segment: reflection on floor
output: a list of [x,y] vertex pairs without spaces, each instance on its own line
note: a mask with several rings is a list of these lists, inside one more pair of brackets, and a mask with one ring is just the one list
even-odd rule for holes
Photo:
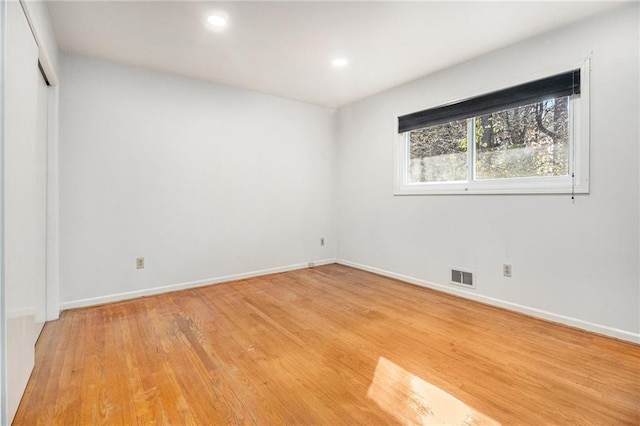
[[384,357],[380,357],[377,364],[372,382],[367,394],[368,398],[372,400],[382,409],[393,416],[403,424],[415,424],[426,425],[435,424],[458,425],[498,425],[498,422],[470,407],[455,397],[411,373]]

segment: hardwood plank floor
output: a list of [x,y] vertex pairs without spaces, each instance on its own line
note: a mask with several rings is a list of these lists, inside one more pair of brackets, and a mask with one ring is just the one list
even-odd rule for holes
[[202,424],[419,424],[432,422],[440,424],[640,424],[640,346],[630,344],[502,310],[339,265],[331,265],[64,312],[59,320],[47,323],[36,347],[36,365],[15,419],[15,425],[58,424]]

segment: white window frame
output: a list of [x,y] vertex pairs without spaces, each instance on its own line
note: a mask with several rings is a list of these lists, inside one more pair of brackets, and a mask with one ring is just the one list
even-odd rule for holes
[[[464,194],[589,194],[589,121],[590,115],[589,85],[590,63],[588,58],[580,63],[569,66],[564,66],[522,79],[469,96],[464,99],[503,89],[580,68],[581,92],[579,98],[570,96],[569,107],[569,176],[549,177],[508,178],[473,180],[475,173],[475,140],[469,141],[467,153],[467,181],[409,183],[409,132],[398,134],[397,115],[394,119],[395,149],[395,176],[394,195]],[[473,126],[473,120],[469,120],[469,126]],[[475,135],[474,130],[469,133]]]

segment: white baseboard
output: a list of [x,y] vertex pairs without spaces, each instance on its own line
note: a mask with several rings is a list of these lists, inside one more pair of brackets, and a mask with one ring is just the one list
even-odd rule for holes
[[337,259],[336,263],[370,272],[419,286],[432,289],[479,302],[532,316],[592,332],[635,343],[640,343],[640,333],[635,333],[598,324],[530,307],[482,295],[462,289],[435,283],[389,271],[361,264],[343,259]]
[[[114,294],[96,297],[64,302],[60,304],[60,310],[70,309],[126,300],[140,297],[165,293],[173,291],[204,286],[238,280],[284,272],[308,268],[308,263],[297,264],[272,268],[231,275],[175,284],[128,292]],[[328,264],[336,263],[336,259],[326,259],[313,262],[315,266],[320,266]]]

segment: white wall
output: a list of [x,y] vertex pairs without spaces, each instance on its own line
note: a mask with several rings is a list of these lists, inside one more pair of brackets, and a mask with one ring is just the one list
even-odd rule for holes
[[[638,14],[635,5],[495,52],[343,108],[339,111],[338,258],[343,262],[391,275],[395,274],[414,282],[631,340],[640,340],[639,271],[639,175],[638,171],[639,139],[639,69]],[[393,142],[395,117],[433,105],[478,94],[485,88],[566,63],[577,63],[590,55],[592,59],[591,89],[591,194],[577,197],[574,204],[566,195],[470,196],[393,196]],[[477,289],[464,292],[448,284],[449,266],[469,268],[477,272]],[[502,277],[502,263],[513,264],[513,278]]]
[[[60,140],[60,290],[62,308],[102,302],[156,291],[175,284],[213,281],[221,278],[277,268],[299,267],[309,262],[336,258],[335,192],[333,174],[335,163],[334,110],[223,86],[73,55],[61,55]],[[136,257],[145,257],[146,269],[136,270]],[[320,237],[326,237],[326,246],[320,247]]]
[[[640,277],[640,238],[638,238],[638,258],[637,265],[639,277]],[[636,75],[638,83],[638,101],[640,104],[640,72]],[[638,25],[640,26],[640,5],[636,9],[636,13]],[[640,29],[636,33],[636,37],[639,47],[640,45]],[[638,133],[640,136],[640,119],[636,119],[636,123],[638,127]],[[638,149],[638,168],[640,171],[640,149]],[[639,193],[638,202],[638,212],[640,213],[640,195]],[[640,53],[637,57],[638,61],[638,69],[640,70]],[[640,291],[638,291],[638,305],[640,310]],[[638,177],[639,181],[638,190],[640,194],[640,173],[638,173]],[[640,230],[640,214],[638,216],[639,228]],[[639,323],[638,327],[640,330],[640,318],[638,321]]]
[[[6,356],[6,336],[5,291],[5,273],[4,262],[0,260],[0,424],[7,424],[7,416],[6,403],[7,399],[6,378],[7,373]],[[0,164],[4,165],[5,125],[5,120],[4,95],[0,97],[0,116],[4,118],[0,122]],[[0,43],[0,93],[5,94],[5,42]],[[0,40],[5,40],[6,36],[6,2],[0,0]],[[5,217],[4,206],[4,167],[0,171],[0,223],[4,224]],[[4,233],[4,226],[0,226],[0,259],[4,259],[5,254]]]

